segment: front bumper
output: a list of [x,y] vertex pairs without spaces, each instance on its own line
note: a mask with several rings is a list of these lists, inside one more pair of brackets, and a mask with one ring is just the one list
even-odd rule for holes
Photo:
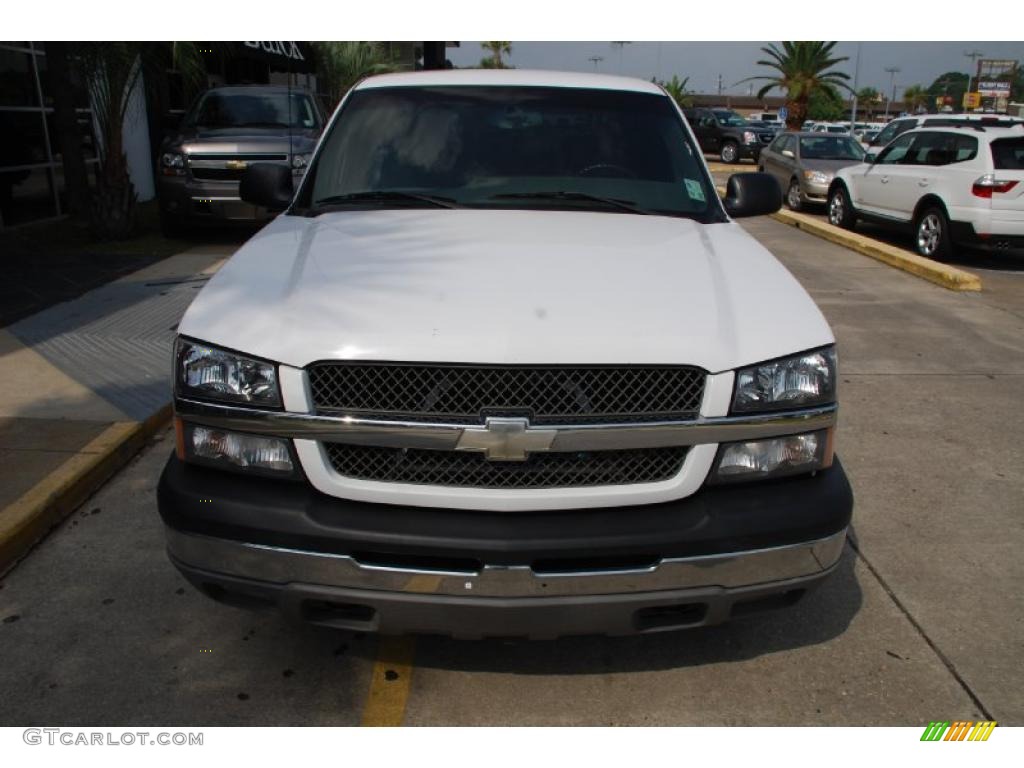
[[501,636],[554,637],[573,634],[629,634],[712,624],[749,611],[790,604],[832,572],[841,554],[853,498],[840,463],[815,475],[747,486],[707,488],[683,500],[642,506],[512,514],[374,504],[325,496],[306,484],[245,477],[182,463],[172,456],[160,480],[158,504],[167,529],[170,559],[187,578],[212,597],[243,605],[276,605],[298,619],[358,631],[437,633],[468,637]]
[[239,195],[239,184],[235,181],[207,181],[194,179],[190,177],[169,177],[160,175],[157,181],[157,191],[160,208],[165,214],[194,222],[205,220],[213,222],[238,222],[243,223],[264,222],[273,218],[275,214],[266,209],[242,201]]

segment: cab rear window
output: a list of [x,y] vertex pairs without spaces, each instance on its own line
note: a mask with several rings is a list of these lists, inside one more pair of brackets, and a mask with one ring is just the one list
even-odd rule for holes
[[1024,138],[1009,138],[1007,139],[998,139],[990,143],[994,167],[996,169],[1024,170]]

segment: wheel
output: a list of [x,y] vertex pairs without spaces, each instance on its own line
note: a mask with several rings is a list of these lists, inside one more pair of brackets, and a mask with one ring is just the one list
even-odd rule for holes
[[186,234],[186,230],[184,222],[181,217],[160,211],[160,228],[162,236],[169,239],[180,239]]
[[739,148],[736,143],[730,141],[723,144],[721,149],[720,158],[723,163],[732,164],[739,162]]
[[786,197],[787,206],[794,211],[800,211],[803,207],[802,203],[800,186],[798,180],[794,178],[791,180]]
[[949,230],[949,223],[944,211],[939,206],[931,206],[922,211],[916,222],[916,235],[915,240],[917,252],[924,257],[941,261],[949,258],[952,248]]
[[853,229],[856,221],[856,215],[845,186],[839,183],[830,193],[828,205],[828,219],[831,224],[846,229]]

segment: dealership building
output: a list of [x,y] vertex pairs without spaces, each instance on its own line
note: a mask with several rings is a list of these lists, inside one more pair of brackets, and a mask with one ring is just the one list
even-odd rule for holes
[[[45,42],[0,42],[0,229],[57,218],[67,213],[63,164],[56,133]],[[314,51],[310,42],[246,41],[242,42],[204,42],[196,44],[205,60],[208,86],[231,84],[290,84],[316,91]],[[132,93],[124,126],[126,155],[133,184],[141,201],[154,198],[153,160],[166,124],[165,115],[182,115],[187,108],[180,74],[169,67],[147,90],[141,82]],[[383,42],[403,69],[445,67],[445,50],[456,42]],[[73,82],[74,100],[90,182],[95,183],[99,162],[99,148],[87,89],[83,82]]]

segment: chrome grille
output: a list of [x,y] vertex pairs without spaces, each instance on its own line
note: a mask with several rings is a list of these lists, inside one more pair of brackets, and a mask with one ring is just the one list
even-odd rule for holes
[[243,161],[247,163],[262,162],[283,162],[288,160],[287,154],[276,153],[219,154],[212,153],[188,155],[188,164],[193,178],[204,180],[239,181],[245,173],[245,169],[227,168],[227,162]]
[[449,423],[483,423],[487,416],[525,416],[534,424],[598,423],[688,419],[697,416],[703,395],[705,372],[695,367],[641,366],[619,367],[597,366],[551,367],[325,362],[311,365],[308,370],[314,406],[318,413],[358,415],[363,417]]
[[442,486],[502,489],[533,489],[579,487],[649,483],[671,479],[680,471],[687,453],[687,447],[569,453],[536,453],[521,462],[491,462],[480,454],[463,452],[380,448],[326,442],[324,446],[333,470],[348,478],[385,482]]

